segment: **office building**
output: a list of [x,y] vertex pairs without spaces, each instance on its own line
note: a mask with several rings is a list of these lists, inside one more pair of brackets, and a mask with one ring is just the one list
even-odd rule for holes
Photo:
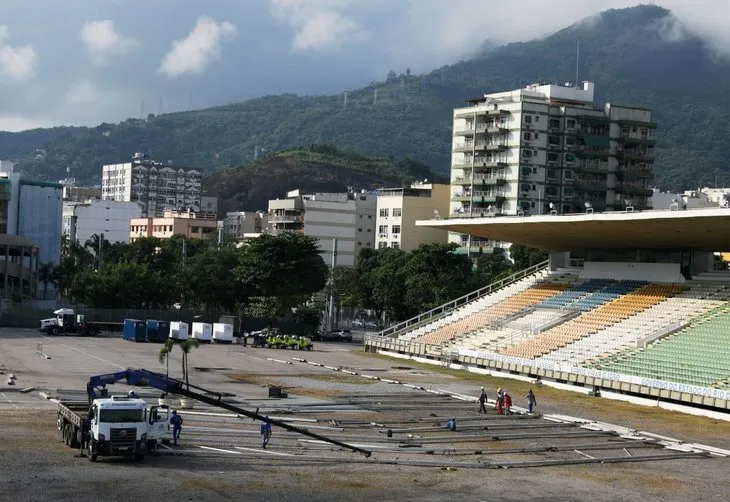
[[272,233],[291,231],[299,232],[317,238],[324,259],[328,266],[332,264],[334,240],[337,240],[336,266],[353,266],[360,249],[374,247],[375,237],[375,213],[377,205],[375,196],[364,192],[303,194],[298,190],[287,192],[287,198],[283,199],[270,200],[268,207],[268,231]]
[[449,210],[450,189],[449,185],[424,182],[401,188],[384,188],[377,191],[376,231],[375,246],[380,249],[388,247],[399,248],[405,251],[411,251],[423,243],[447,242],[447,234],[441,230],[414,225],[416,221],[443,217],[447,215]]
[[2,284],[4,298],[33,298],[40,299],[43,291],[48,298],[55,298],[56,290],[52,284],[39,285],[38,272],[40,267],[59,265],[61,253],[62,215],[62,184],[25,179],[19,173],[15,172],[13,163],[8,161],[0,161],[0,234],[5,234],[0,241],[0,248],[4,246],[4,253],[0,251],[0,257],[5,258],[5,263],[0,265],[4,278]]
[[111,243],[128,243],[130,236],[130,220],[142,217],[140,203],[108,200],[92,200],[84,202],[63,201],[63,234],[83,246],[93,235],[102,236]]
[[107,200],[140,202],[142,209],[142,217],[162,217],[167,210],[188,210],[194,212],[217,212],[217,205],[209,198],[204,201],[201,192],[202,170],[174,165],[170,162],[165,163],[152,160],[147,154],[136,153],[131,162],[103,166],[102,177],[102,199]]
[[215,214],[207,213],[197,213],[190,211],[165,211],[163,217],[145,218],[135,218],[130,220],[128,228],[130,243],[141,237],[153,237],[161,239],[166,239],[179,234],[189,239],[212,238],[217,238],[218,224]]
[[[561,214],[583,212],[648,208],[652,191],[648,184],[653,177],[655,123],[650,109],[606,103],[601,105],[594,102],[594,83],[584,81],[582,87],[534,84],[522,89],[491,94],[469,101],[469,106],[455,109],[453,114],[452,185],[450,218],[464,218],[502,215]],[[461,241],[461,237],[452,234],[451,239]]]

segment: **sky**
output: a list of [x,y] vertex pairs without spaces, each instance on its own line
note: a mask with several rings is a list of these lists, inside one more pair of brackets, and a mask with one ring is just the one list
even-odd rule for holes
[[[411,0],[0,0],[0,130],[12,131],[60,125],[93,125],[147,115],[218,105],[276,93],[327,94],[361,87],[374,80],[383,80],[390,69],[400,73],[409,67],[416,75],[469,57],[485,39],[499,44],[540,38],[608,8],[621,8],[642,3],[628,0]],[[688,31],[705,39],[718,55],[730,58],[730,0],[665,0],[657,3],[669,9]]]

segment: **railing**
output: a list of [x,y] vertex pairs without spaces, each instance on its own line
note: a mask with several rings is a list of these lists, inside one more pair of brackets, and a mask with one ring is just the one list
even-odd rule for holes
[[497,290],[510,285],[531,275],[541,271],[547,268],[550,261],[546,260],[480,289],[451,301],[417,316],[390,327],[374,335],[380,338],[397,336],[407,330],[437,319],[449,313],[455,309],[465,304],[492,293]]
[[659,339],[679,331],[692,324],[686,320],[682,319],[668,326],[666,326],[655,331],[639,340],[637,338],[636,344],[637,348],[644,349],[651,343]]

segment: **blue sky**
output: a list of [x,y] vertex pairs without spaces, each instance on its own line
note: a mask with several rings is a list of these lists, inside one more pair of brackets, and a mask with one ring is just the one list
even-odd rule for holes
[[[466,58],[487,38],[499,44],[541,37],[605,9],[624,7],[641,3],[629,0],[498,0],[225,0],[0,0],[0,131],[65,124],[91,125],[139,116],[142,100],[145,114],[160,112],[160,95],[164,112],[211,106],[274,93],[323,94],[361,87],[371,80],[383,80],[390,68],[402,73],[408,66],[417,74]],[[705,37],[720,54],[727,54],[730,37],[725,27],[730,23],[730,0],[666,0],[658,3],[672,10],[692,33]]]

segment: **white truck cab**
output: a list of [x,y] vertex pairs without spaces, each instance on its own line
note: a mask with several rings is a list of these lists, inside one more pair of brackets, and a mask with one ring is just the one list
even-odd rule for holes
[[146,402],[142,399],[125,396],[113,396],[109,398],[94,399],[89,413],[90,423],[88,454],[90,460],[95,461],[98,455],[106,456],[130,454],[137,460],[142,460],[145,454],[155,446],[157,440],[162,439],[167,432],[169,421],[169,417],[166,412],[162,413],[156,406],[148,408]]
[[56,334],[74,331],[78,326],[84,322],[84,316],[80,314],[76,315],[74,309],[62,308],[54,311],[55,317],[40,320],[40,331],[44,333]]

